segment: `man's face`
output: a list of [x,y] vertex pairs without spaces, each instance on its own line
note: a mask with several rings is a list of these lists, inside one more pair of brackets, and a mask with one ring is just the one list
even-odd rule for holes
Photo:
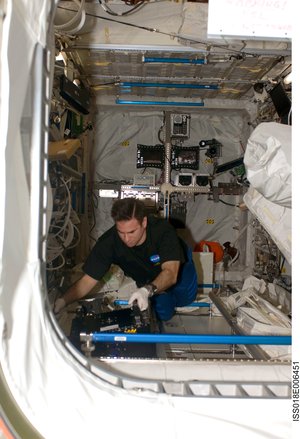
[[140,245],[145,241],[146,237],[147,217],[144,218],[141,224],[136,218],[124,221],[116,221],[116,228],[119,236],[122,241],[130,248],[135,246]]

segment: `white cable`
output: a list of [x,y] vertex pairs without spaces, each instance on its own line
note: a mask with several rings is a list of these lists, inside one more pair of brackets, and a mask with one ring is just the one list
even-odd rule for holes
[[238,235],[238,236],[234,242],[233,243],[232,245],[234,248],[237,242],[241,237],[246,229],[248,228],[249,224],[250,223],[246,223],[246,224],[242,229]]
[[[55,223],[51,225],[52,231],[59,229],[53,233],[49,233],[47,248],[47,264],[51,264],[56,258],[61,258],[61,263],[55,267],[47,267],[47,271],[53,271],[62,268],[65,264],[65,258],[63,254],[66,249],[70,249],[76,247],[80,241],[81,235],[78,227],[72,222],[71,217],[73,210],[71,204],[71,196],[68,184],[72,179],[65,180],[61,178],[62,183],[65,187],[66,192],[66,196],[63,202],[63,207],[58,211],[53,213],[52,219],[54,219]],[[77,238],[74,243],[75,232],[78,234]]]
[[[66,217],[63,225],[59,231],[55,234],[54,233],[54,237],[57,236],[66,228],[70,218],[71,210],[71,200],[70,191],[67,184],[71,181],[71,178],[65,182],[63,178],[62,177],[62,181],[65,186],[67,193],[68,208]],[[61,208],[63,209],[59,212],[62,212],[64,208]]]
[[47,252],[47,262],[48,264],[53,262],[56,258],[63,255],[63,248],[59,249],[49,249]]
[[291,125],[290,120],[292,111],[292,107],[291,107],[288,114],[288,125]]
[[74,34],[75,34],[80,31],[85,23],[86,18],[86,14],[85,10],[83,10],[82,15],[81,21],[80,22],[77,27],[74,28],[69,31],[69,33]]
[[[225,272],[224,265],[223,261],[220,261],[219,265],[218,276],[218,280],[216,280],[216,284],[217,282],[219,286],[218,288],[218,292],[217,290],[216,294],[219,294],[221,290],[221,285],[224,289],[225,283]],[[222,284],[221,277],[221,271],[222,269],[223,277],[223,282]]]
[[[71,0],[78,6],[78,10],[76,14],[67,22],[60,25],[54,25],[54,29],[59,31],[63,31],[65,32],[70,31],[70,26],[72,26],[76,23],[80,16],[80,15],[84,15],[85,18],[85,12],[84,8],[85,4],[85,0]],[[82,16],[81,19],[80,21],[82,21]]]
[[110,15],[121,17],[123,16],[127,16],[135,12],[139,11],[145,6],[145,2],[143,1],[140,2],[140,4],[137,4],[131,9],[122,13],[118,13],[109,8],[108,5],[101,0],[99,1],[100,5],[103,9],[104,11]]
[[[58,266],[54,268],[46,268],[52,271],[63,267],[65,263],[65,259],[62,253],[64,252],[64,246],[58,244],[56,237],[60,237],[62,239],[60,235],[65,231],[68,225],[70,220],[71,208],[71,200],[70,191],[68,187],[68,184],[72,179],[65,181],[62,177],[62,181],[66,189],[67,196],[66,197],[67,207],[67,211],[65,219],[62,226],[55,224],[50,227],[55,228],[59,228],[58,232],[49,234],[49,238],[47,248],[47,264],[51,263],[59,257],[62,258],[62,263]],[[61,210],[53,216],[62,216],[64,213],[65,205]],[[60,217],[58,221],[63,221]]]
[[58,255],[62,258],[62,263],[59,265],[55,267],[46,267],[46,270],[49,271],[53,271],[57,270],[61,268],[65,265],[65,259],[63,255],[62,254]]
[[70,249],[73,248],[77,246],[81,239],[81,235],[78,227],[74,224],[73,223],[73,227],[76,232],[77,232],[78,236],[77,240],[71,245],[70,244],[68,248]]
[[74,238],[74,226],[71,220],[69,218],[68,224],[66,229],[67,233],[67,235],[64,239],[63,237],[63,247],[67,249],[72,242]]
[[49,250],[47,253],[47,264],[51,264],[54,260],[61,256],[63,256],[63,249],[59,250],[61,251]]

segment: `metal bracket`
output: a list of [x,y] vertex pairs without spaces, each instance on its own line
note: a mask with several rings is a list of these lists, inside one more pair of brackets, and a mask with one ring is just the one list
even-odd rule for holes
[[83,342],[81,346],[82,351],[84,352],[87,357],[91,357],[92,352],[95,350],[95,345],[93,342],[93,333],[88,334],[84,333],[80,333],[80,341],[82,341]]

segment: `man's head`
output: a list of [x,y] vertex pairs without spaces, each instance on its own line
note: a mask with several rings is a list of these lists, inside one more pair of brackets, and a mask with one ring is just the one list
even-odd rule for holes
[[111,212],[112,217],[115,222],[117,231],[120,238],[128,247],[133,247],[142,244],[146,238],[147,219],[145,206],[143,202],[134,198],[124,198],[126,199],[117,200],[113,205]]

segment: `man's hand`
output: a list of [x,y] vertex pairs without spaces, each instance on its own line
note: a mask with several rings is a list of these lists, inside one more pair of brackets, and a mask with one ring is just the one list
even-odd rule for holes
[[66,305],[66,303],[64,299],[63,298],[59,298],[55,301],[53,309],[54,314],[58,314]]
[[142,312],[148,308],[148,302],[149,294],[150,294],[147,288],[143,287],[135,291],[130,297],[128,303],[131,307],[136,299],[137,301],[138,306]]

